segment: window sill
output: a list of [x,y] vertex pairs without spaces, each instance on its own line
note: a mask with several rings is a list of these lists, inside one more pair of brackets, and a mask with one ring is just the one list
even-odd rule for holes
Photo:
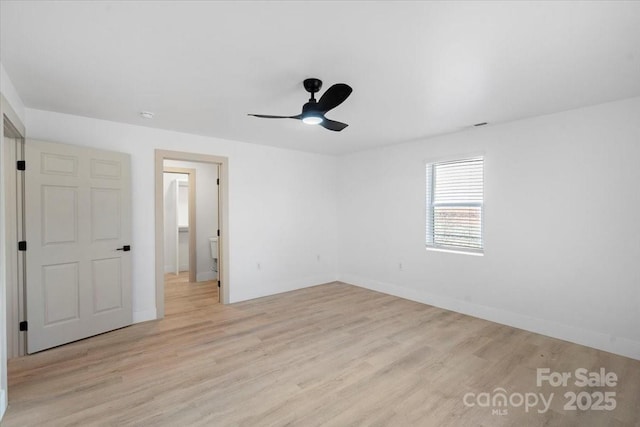
[[467,251],[459,249],[452,249],[427,246],[426,245],[426,250],[429,251],[439,252],[452,253],[465,255],[478,256],[484,256],[484,252],[479,252]]

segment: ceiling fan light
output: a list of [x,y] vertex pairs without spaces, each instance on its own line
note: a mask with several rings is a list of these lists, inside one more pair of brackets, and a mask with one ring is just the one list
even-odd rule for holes
[[310,116],[307,116],[302,119],[303,123],[310,125],[316,125],[322,123],[323,119],[321,116],[312,115],[308,115]]

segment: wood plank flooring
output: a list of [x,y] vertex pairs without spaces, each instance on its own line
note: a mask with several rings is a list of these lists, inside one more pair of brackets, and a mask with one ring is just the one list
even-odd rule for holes
[[[640,362],[573,344],[337,282],[227,306],[217,304],[217,288],[214,283],[191,284],[176,279],[166,285],[166,319],[136,325],[9,362],[9,407],[1,426],[81,426],[104,425],[177,426],[597,426],[640,426]],[[602,367],[618,375],[617,387],[576,387],[571,380],[567,387],[536,386],[536,368],[549,368],[553,371],[574,372],[578,367],[595,371]],[[511,393],[555,393],[548,412],[538,413],[542,403],[526,412],[523,406],[496,407],[507,415],[492,415],[492,407],[478,407],[476,398],[483,392],[494,394],[496,387]],[[615,411],[579,410],[563,410],[567,391],[615,391]],[[476,406],[464,405],[464,397]]]

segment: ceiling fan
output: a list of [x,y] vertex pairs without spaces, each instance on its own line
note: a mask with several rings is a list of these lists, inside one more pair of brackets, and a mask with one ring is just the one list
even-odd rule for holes
[[348,124],[331,120],[326,118],[325,114],[332,109],[336,107],[346,100],[352,92],[352,88],[346,84],[342,83],[335,84],[325,91],[318,101],[314,95],[322,88],[322,81],[316,78],[309,78],[304,80],[303,84],[306,91],[310,93],[311,97],[308,102],[303,105],[301,114],[293,116],[283,116],[252,114],[247,115],[262,118],[286,118],[302,120],[304,124],[319,125],[329,130],[336,131],[341,131],[348,126]]

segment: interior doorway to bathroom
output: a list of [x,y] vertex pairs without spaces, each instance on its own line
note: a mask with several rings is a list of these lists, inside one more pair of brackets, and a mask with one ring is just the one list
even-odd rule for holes
[[163,164],[164,246],[165,300],[166,315],[191,310],[193,302],[201,303],[204,301],[219,302],[218,281],[218,236],[219,232],[218,217],[219,197],[218,193],[219,173],[219,164],[164,159]]
[[228,302],[227,286],[228,282],[227,266],[226,217],[226,193],[227,159],[222,157],[156,150],[156,307],[160,318],[178,311],[218,302]]

